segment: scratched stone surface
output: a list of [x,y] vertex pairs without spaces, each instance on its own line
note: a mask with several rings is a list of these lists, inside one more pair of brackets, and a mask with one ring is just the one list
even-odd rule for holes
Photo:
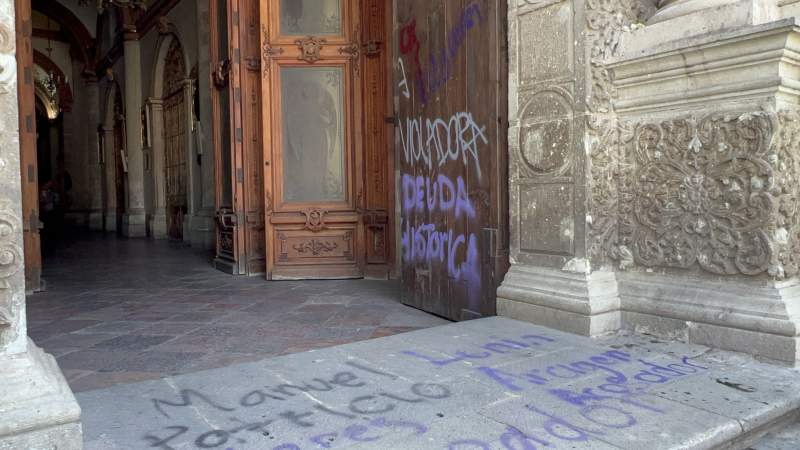
[[742,441],[744,435],[776,422],[785,422],[800,406],[800,371],[756,362],[750,357],[636,335],[593,340],[503,318],[488,318],[169,378],[119,386],[79,394],[87,449],[257,449],[280,450],[317,449],[446,449],[451,450],[494,449],[701,449]]

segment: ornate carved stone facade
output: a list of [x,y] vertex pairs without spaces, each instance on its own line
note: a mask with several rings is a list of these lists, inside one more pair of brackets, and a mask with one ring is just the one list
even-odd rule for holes
[[798,173],[797,160],[790,148],[798,143],[797,112],[720,112],[700,117],[690,116],[659,121],[623,122],[611,127],[592,150],[592,199],[598,213],[592,220],[593,240],[592,253],[596,261],[617,260],[619,269],[628,269],[634,266],[701,270],[716,275],[768,275],[779,278],[798,274],[796,252],[798,189],[795,179]]
[[630,264],[631,257],[624,247],[614,245],[608,248],[608,243],[617,241],[617,218],[619,214],[619,194],[617,181],[622,174],[620,170],[620,147],[630,137],[630,130],[619,123],[614,112],[613,100],[616,94],[606,60],[617,52],[622,34],[636,27],[653,11],[646,3],[638,0],[588,0],[586,4],[586,33],[589,50],[588,70],[590,82],[587,98],[586,135],[586,146],[588,155],[587,200],[587,255],[592,267],[601,267],[606,263],[605,254],[609,252],[625,266]]

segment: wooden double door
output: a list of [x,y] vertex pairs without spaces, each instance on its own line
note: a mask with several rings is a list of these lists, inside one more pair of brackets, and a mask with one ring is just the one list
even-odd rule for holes
[[261,268],[269,279],[389,277],[394,246],[391,223],[394,189],[392,139],[388,56],[384,48],[390,23],[386,0],[230,0],[260,18],[258,25],[237,30],[236,23],[228,22],[232,53],[245,55],[239,65],[234,58],[217,65],[231,75],[227,88],[232,120],[230,158],[217,166],[230,176],[221,182],[222,191],[230,186],[229,206],[221,194],[218,234],[222,248],[218,250],[218,261],[238,261],[239,273],[257,273]]

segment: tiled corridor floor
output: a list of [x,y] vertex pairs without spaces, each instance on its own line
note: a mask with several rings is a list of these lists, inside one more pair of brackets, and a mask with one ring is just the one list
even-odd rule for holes
[[44,275],[48,291],[29,296],[27,302],[29,333],[37,344],[56,357],[74,391],[87,391],[117,384],[164,377],[400,333],[443,324],[447,321],[402,305],[399,300],[399,286],[396,282],[359,280],[331,281],[266,282],[263,278],[233,277],[212,269],[208,253],[162,241],[120,239],[112,236],[86,234],[62,244],[45,259]]

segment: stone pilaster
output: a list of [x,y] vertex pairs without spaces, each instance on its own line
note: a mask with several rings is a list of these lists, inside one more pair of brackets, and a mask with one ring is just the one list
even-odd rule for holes
[[0,448],[61,448],[70,450],[82,448],[82,435],[80,423],[80,409],[53,357],[46,354],[28,339],[26,330],[21,201],[19,128],[15,50],[15,34],[14,1],[0,0],[0,109],[3,113],[0,117],[0,418]]
[[105,190],[104,205],[104,230],[108,232],[118,232],[117,204],[116,169],[115,163],[116,153],[113,121],[106,124],[100,129],[101,137],[103,140],[103,148],[104,156],[103,165]]
[[195,140],[200,162],[202,200],[200,206],[193,219],[192,230],[192,245],[208,249],[214,248],[215,232],[216,191],[215,186],[215,165],[211,134],[211,93],[212,89],[210,71],[210,32],[208,0],[197,0],[198,30],[198,84],[197,88],[200,96],[200,111],[199,124],[195,131]]
[[124,97],[125,104],[126,150],[128,172],[127,177],[128,183],[127,188],[126,209],[123,217],[122,232],[125,237],[142,237],[146,236],[145,181],[143,147],[141,136],[141,130],[142,126],[140,114],[142,103],[141,56],[140,41],[136,39],[130,39],[126,37],[123,48],[124,54],[124,65],[126,69]]
[[101,162],[98,129],[100,122],[99,104],[100,106],[98,82],[96,78],[88,78],[86,82],[86,95],[87,109],[86,113],[87,141],[86,151],[88,170],[88,185],[90,207],[89,216],[89,226],[91,230],[103,230],[103,187],[102,183],[103,173]]
[[147,107],[150,113],[152,131],[152,152],[153,156],[152,165],[154,188],[154,207],[150,225],[151,229],[152,237],[156,239],[167,239],[168,235],[166,211],[165,158],[165,144],[164,139],[159,137],[164,135],[164,120],[163,101],[160,99],[151,98],[147,100]]
[[511,227],[511,269],[498,291],[498,310],[500,314],[576,333],[595,336],[617,330],[621,325],[621,313],[614,271],[592,266],[591,243],[587,236],[592,230],[593,208],[599,207],[590,202],[592,188],[589,155],[597,142],[607,138],[604,125],[613,120],[612,91],[609,74],[601,60],[613,51],[624,28],[640,20],[635,0],[599,1],[509,1],[510,78],[509,85],[510,122],[509,139]]

